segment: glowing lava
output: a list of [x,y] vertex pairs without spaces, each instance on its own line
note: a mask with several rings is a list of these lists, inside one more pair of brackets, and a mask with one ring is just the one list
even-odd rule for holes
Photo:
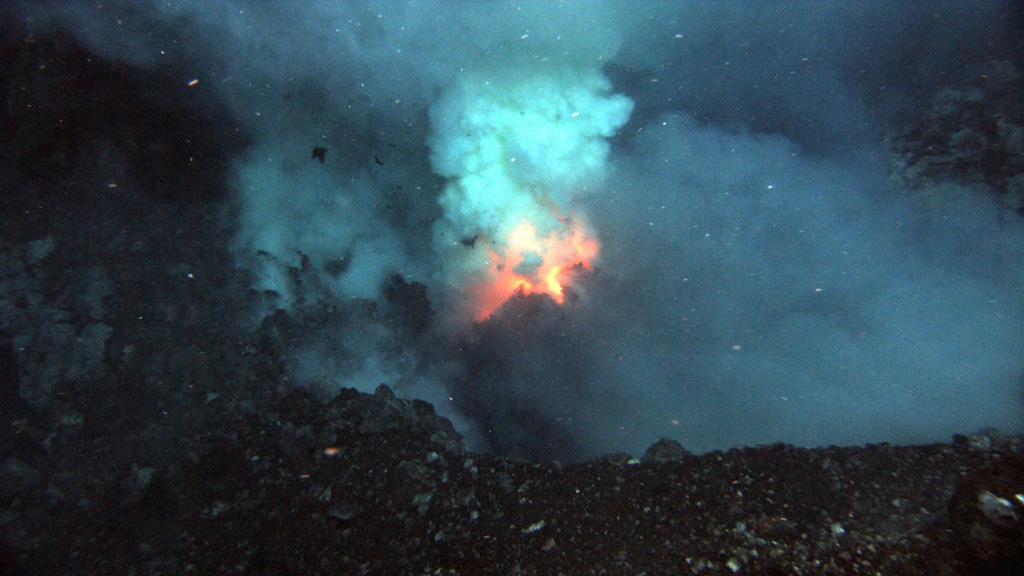
[[575,220],[559,219],[562,230],[553,231],[545,238],[538,238],[535,226],[527,221],[522,222],[510,233],[504,245],[505,253],[501,254],[491,248],[491,281],[480,284],[473,290],[476,294],[476,321],[485,320],[507,300],[516,293],[531,294],[545,294],[561,305],[565,300],[564,286],[579,270],[592,270],[592,264],[599,252],[599,242],[587,234],[583,226]]

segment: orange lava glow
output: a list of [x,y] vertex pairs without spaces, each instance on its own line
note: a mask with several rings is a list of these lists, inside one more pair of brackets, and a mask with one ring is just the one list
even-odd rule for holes
[[538,238],[535,226],[529,222],[522,222],[510,235],[503,255],[491,249],[491,281],[475,287],[476,305],[475,321],[484,321],[508,299],[517,293],[530,294],[546,294],[560,305],[565,301],[564,285],[580,270],[591,270],[593,261],[599,253],[599,244],[597,240],[587,235],[582,225],[567,219],[560,219],[565,229],[553,232],[545,238]]

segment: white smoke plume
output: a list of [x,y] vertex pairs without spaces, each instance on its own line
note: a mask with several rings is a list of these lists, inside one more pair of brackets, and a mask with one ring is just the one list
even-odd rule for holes
[[627,120],[633,103],[622,95],[609,95],[610,83],[600,72],[600,62],[569,65],[538,56],[538,61],[527,62],[500,74],[467,74],[430,108],[433,131],[430,139],[434,171],[449,179],[439,199],[444,215],[434,227],[436,244],[448,285],[461,292],[469,285],[477,287],[477,293],[469,296],[477,320],[484,319],[521,285],[489,286],[502,280],[503,273],[510,273],[531,285],[540,285],[552,265],[573,266],[578,260],[596,257],[584,247],[573,250],[573,232],[583,233],[585,215],[575,213],[572,201],[604,176],[609,148],[607,141]]

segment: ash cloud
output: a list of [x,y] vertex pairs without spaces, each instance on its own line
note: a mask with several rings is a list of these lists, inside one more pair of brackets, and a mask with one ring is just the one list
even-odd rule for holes
[[[329,301],[343,310],[291,351],[294,378],[370,390],[384,378],[401,393],[431,400],[480,446],[519,457],[572,459],[612,451],[638,452],[665,435],[696,451],[778,441],[807,445],[943,440],[987,426],[1022,431],[1021,378],[1024,373],[1024,230],[984,187],[938,182],[910,194],[889,178],[887,139],[899,121],[916,118],[937,87],[970,80],[993,58],[1020,59],[1020,10],[1014,3],[594,2],[305,2],[111,2],[22,2],[15,5],[39,30],[66,26],[97,53],[133,66],[173,72],[227,105],[255,141],[229,177],[237,205],[236,255],[258,278],[255,288],[280,293],[279,306],[295,313]],[[516,297],[487,322],[473,325],[466,283],[486,276],[485,245],[500,248],[521,212],[552,228],[551,206],[583,216],[602,246],[592,269],[576,278],[562,307],[541,295]],[[428,329],[407,330],[383,292],[397,277],[426,286],[434,311]],[[377,301],[382,314],[359,314],[364,301]],[[295,283],[294,269],[307,270],[316,282]],[[323,163],[309,159],[314,146],[327,149]],[[511,154],[525,160],[511,168],[502,160]],[[568,124],[574,111],[588,125]]]

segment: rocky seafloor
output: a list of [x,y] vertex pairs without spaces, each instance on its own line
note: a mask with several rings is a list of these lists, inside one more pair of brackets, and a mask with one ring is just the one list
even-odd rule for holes
[[[694,455],[672,441],[656,442],[644,455],[613,454],[572,464],[523,462],[468,451],[452,425],[425,402],[398,399],[384,385],[371,395],[347,389],[330,401],[288,382],[286,360],[289,341],[317,316],[377,314],[371,305],[272,315],[246,326],[266,303],[231,259],[223,195],[206,187],[245,139],[226,142],[203,138],[217,115],[208,102],[175,101],[173,111],[144,96],[159,92],[159,79],[132,79],[84,53],[65,36],[24,41],[13,33],[3,38],[0,84],[8,102],[1,123],[5,148],[0,169],[0,574],[819,574],[1018,574],[1024,572],[1024,440],[988,431],[932,445],[801,448],[781,444]],[[995,62],[976,84],[940,92],[921,122],[893,134],[894,174],[912,190],[924,183],[951,178],[992,187],[1010,208],[1020,208],[1022,118],[1019,72]],[[414,324],[423,320],[423,305],[412,288],[398,291],[405,317],[376,320]],[[166,147],[166,135],[189,136],[175,139],[183,148]]]

